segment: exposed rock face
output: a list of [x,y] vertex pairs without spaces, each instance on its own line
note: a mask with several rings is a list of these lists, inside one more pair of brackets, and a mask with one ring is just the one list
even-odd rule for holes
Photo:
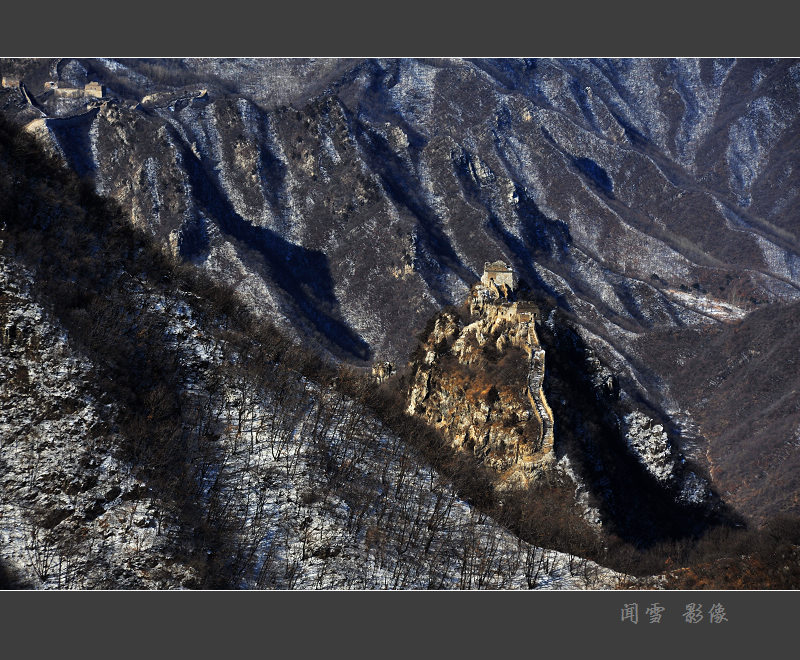
[[391,362],[385,361],[379,361],[372,366],[372,375],[378,384],[384,382],[394,371],[394,367]]
[[553,416],[542,390],[544,375],[544,351],[539,344],[531,313],[519,311],[517,304],[497,297],[493,290],[482,285],[474,285],[468,302],[470,321],[465,324],[456,312],[448,311],[438,316],[430,334],[421,347],[421,360],[416,366],[409,397],[408,412],[420,416],[442,431],[456,449],[471,452],[499,474],[499,487],[523,485],[553,461]]

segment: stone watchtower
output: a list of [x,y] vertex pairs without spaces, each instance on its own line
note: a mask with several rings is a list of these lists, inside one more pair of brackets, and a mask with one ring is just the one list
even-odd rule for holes
[[484,267],[484,272],[481,281],[484,286],[490,287],[492,283],[498,288],[505,284],[509,291],[513,291],[517,285],[517,276],[512,267],[507,265],[502,261],[496,261],[494,262],[485,262]]
[[101,84],[97,82],[90,82],[84,86],[84,95],[93,97],[98,98],[102,98],[103,94],[103,88]]

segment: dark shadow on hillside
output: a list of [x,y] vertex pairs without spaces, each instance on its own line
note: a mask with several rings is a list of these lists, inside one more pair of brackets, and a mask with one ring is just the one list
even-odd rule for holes
[[502,58],[498,59],[490,58],[488,59],[479,59],[469,60],[473,64],[487,73],[496,81],[501,83],[508,89],[518,92],[530,99],[536,101],[547,101],[547,97],[542,91],[537,82],[537,71],[542,64],[539,60],[532,58],[516,58],[512,59]]
[[515,191],[518,199],[517,206],[517,214],[521,222],[523,238],[527,247],[538,260],[544,257],[556,262],[564,262],[569,260],[569,249],[573,241],[567,224],[560,220],[553,220],[543,213],[530,195],[525,187],[515,183]]
[[273,152],[267,144],[261,145],[258,151],[262,181],[261,189],[265,197],[273,208],[280,208],[282,204],[282,199],[286,186],[286,178],[287,170],[286,166]]
[[430,256],[430,263],[422,259],[417,265],[418,271],[441,306],[452,304],[453,300],[441,281],[442,273],[448,270],[454,273],[466,284],[476,280],[476,275],[462,263],[446,234],[442,231],[440,221],[424,199],[419,187],[418,177],[394,152],[384,137],[370,127],[366,121],[353,120],[354,134],[361,146],[364,157],[371,169],[379,174],[383,185],[393,202],[408,209],[417,220],[419,243],[423,251]]
[[556,420],[556,450],[559,456],[566,454],[574,470],[589,489],[591,502],[600,512],[608,531],[641,548],[645,548],[662,541],[686,538],[697,538],[716,525],[741,526],[742,519],[722,503],[715,494],[706,505],[681,504],[677,501],[678,489],[661,485],[644,467],[628,449],[618,420],[623,412],[617,400],[615,391],[599,390],[592,385],[586,359],[588,349],[578,334],[562,322],[557,322],[555,333],[545,325],[537,326],[540,339],[547,352],[547,374],[544,381],[544,389]]
[[21,583],[17,581],[1,559],[0,561],[0,590],[10,590],[30,588],[30,585]]
[[60,145],[69,165],[76,173],[81,178],[94,175],[96,167],[92,157],[93,150],[91,145],[90,130],[99,109],[94,109],[85,113],[72,117],[60,119],[52,118],[47,120],[48,126],[55,136]]
[[573,158],[572,163],[583,175],[589,179],[594,186],[603,194],[610,199],[614,199],[613,188],[613,183],[606,170],[593,160],[589,158],[582,157],[580,158]]
[[[224,232],[258,255],[265,274],[285,294],[288,314],[308,321],[310,325],[336,348],[360,360],[368,360],[371,354],[369,345],[341,319],[327,256],[321,252],[291,243],[272,230],[252,224],[237,213],[225,194],[220,190],[215,178],[209,174],[196,156],[186,149],[183,154],[192,187],[200,208],[209,218],[213,218]],[[197,231],[197,249],[201,251],[203,231]],[[187,247],[186,255],[193,255],[195,248]],[[283,177],[285,173],[278,171],[274,167],[270,170]]]
[[182,259],[200,264],[207,258],[210,252],[210,242],[207,225],[207,221],[205,217],[198,215],[184,222],[180,230],[178,240],[178,247],[179,253]]

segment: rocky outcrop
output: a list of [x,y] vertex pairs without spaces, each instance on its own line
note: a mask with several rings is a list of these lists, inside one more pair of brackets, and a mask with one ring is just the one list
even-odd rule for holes
[[691,470],[684,468],[685,458],[673,448],[668,435],[663,426],[647,415],[639,411],[634,411],[624,416],[624,437],[629,449],[652,476],[663,486],[671,488],[677,502],[684,504],[702,505],[711,503],[712,495],[707,481]]
[[469,316],[463,320],[457,312],[447,310],[437,318],[430,333],[420,347],[410,392],[407,412],[421,417],[444,434],[455,449],[470,452],[498,473],[498,487],[505,488],[526,484],[553,461],[554,419],[542,389],[545,372],[545,353],[538,341],[531,310],[497,296],[495,288],[475,285],[463,312]]
[[374,364],[372,368],[372,375],[378,384],[384,382],[394,371],[394,365],[388,361],[379,361]]
[[675,459],[673,458],[667,434],[661,424],[656,424],[654,420],[640,412],[635,411],[625,416],[625,439],[629,447],[639,460],[654,477],[662,483],[671,481],[675,467]]

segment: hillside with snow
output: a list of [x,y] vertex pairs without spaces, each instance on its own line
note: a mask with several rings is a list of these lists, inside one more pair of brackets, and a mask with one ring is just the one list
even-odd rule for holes
[[[2,58],[0,179],[2,431],[4,573],[29,586],[411,588],[523,587],[533,566],[544,566],[533,586],[608,587],[611,571],[644,577],[661,573],[667,559],[715,567],[728,532],[746,539],[736,561],[767,550],[755,539],[778,538],[763,571],[795,547],[792,521],[800,515],[796,310],[800,296],[797,147],[800,63],[790,59],[186,59]],[[535,427],[523,389],[503,415],[478,414],[496,400],[469,401],[470,417],[448,423],[466,366],[430,373],[413,394],[424,399],[438,382],[442,406],[428,406],[425,424],[406,415],[416,360],[436,317],[457,314],[489,261],[513,269],[517,283],[509,300],[535,306],[539,364],[532,406],[546,418],[554,469],[507,498],[496,484],[504,451]],[[495,326],[480,335],[485,396],[515,387],[510,358]]]

